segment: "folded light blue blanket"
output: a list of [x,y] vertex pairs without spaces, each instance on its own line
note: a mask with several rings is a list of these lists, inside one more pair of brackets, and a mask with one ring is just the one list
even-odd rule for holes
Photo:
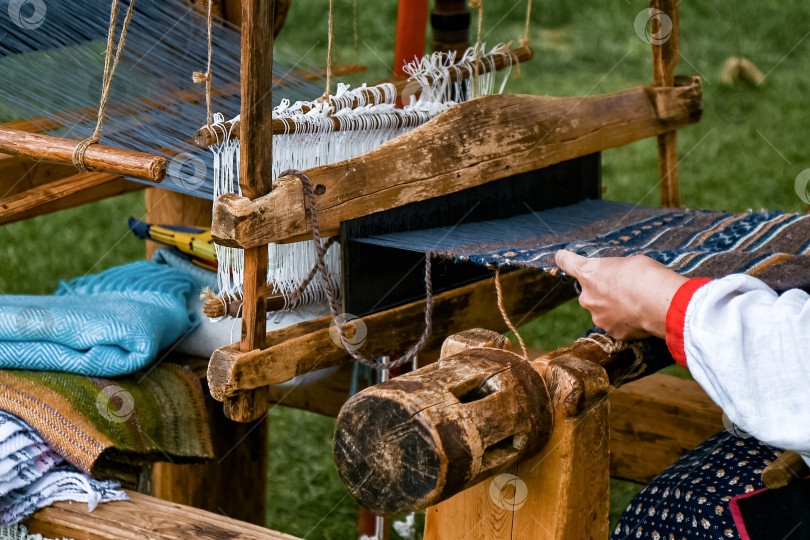
[[0,296],[0,368],[61,371],[84,375],[109,377],[131,373],[143,367],[155,359],[158,353],[189,332],[200,322],[187,307],[188,296],[199,291],[198,281],[188,273],[168,265],[149,261],[140,261],[110,269],[101,273],[63,282],[53,296]]

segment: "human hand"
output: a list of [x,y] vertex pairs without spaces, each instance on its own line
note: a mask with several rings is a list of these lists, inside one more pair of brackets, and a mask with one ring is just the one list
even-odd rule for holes
[[666,333],[666,315],[673,297],[682,284],[689,280],[652,259],[644,256],[635,256],[624,258],[587,258],[565,249],[556,252],[556,264],[565,272],[578,280],[582,291],[579,298],[580,305],[591,312],[593,322],[613,337],[620,340],[644,338],[651,335],[664,338]]

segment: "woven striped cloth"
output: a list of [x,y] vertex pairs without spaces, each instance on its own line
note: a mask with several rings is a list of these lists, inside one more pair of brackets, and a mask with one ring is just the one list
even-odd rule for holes
[[[644,208],[623,212],[617,216],[555,234],[541,234],[507,242],[484,245],[471,245],[438,252],[440,256],[471,262],[492,268],[531,267],[544,271],[556,272],[554,257],[557,250],[568,249],[589,257],[624,257],[634,255],[646,255],[688,277],[720,277],[734,273],[746,273],[757,277],[779,292],[792,288],[810,288],[810,215],[785,213],[779,211],[736,213],[696,210],[673,210]],[[537,212],[538,230],[555,229],[543,217],[543,212]],[[570,212],[576,212],[581,203],[570,208]],[[586,201],[591,206],[602,201]],[[605,205],[616,205],[604,200]]]
[[81,471],[99,478],[115,478],[132,485],[125,474],[136,475],[140,466],[153,461],[172,461],[176,463],[191,463],[214,457],[204,397],[199,378],[186,368],[165,361],[128,376],[110,379],[51,372],[0,370],[0,408],[19,417],[36,430],[54,451]]

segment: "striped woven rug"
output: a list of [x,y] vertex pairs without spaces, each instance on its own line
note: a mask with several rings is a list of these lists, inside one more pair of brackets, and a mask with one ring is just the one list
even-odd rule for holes
[[441,257],[470,262],[492,268],[532,267],[542,271],[557,272],[554,256],[558,249],[568,249],[590,257],[624,257],[634,255],[646,255],[689,277],[720,277],[734,273],[745,273],[756,276],[778,291],[794,288],[810,289],[810,215],[785,213],[779,211],[735,213],[699,210],[679,210],[639,207],[617,202],[588,200],[570,206],[526,214],[503,220],[461,224],[454,227],[413,231],[364,238],[357,241],[413,251],[431,252]]
[[203,393],[199,379],[186,368],[170,363],[162,363],[131,375],[112,379],[89,377],[65,373],[11,370],[0,370],[0,408],[21,418],[39,432],[51,447],[69,462],[84,472],[98,478],[114,478],[125,481],[120,475],[122,471],[134,471],[145,463],[156,461],[188,463],[214,457]]

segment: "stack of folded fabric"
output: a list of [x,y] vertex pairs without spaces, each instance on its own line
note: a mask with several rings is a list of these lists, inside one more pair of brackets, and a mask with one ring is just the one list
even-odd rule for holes
[[4,525],[17,523],[35,511],[56,501],[67,500],[87,503],[90,511],[99,503],[115,500],[126,500],[127,496],[119,487],[116,482],[95,480],[67,462],[45,442],[36,430],[14,415],[0,411],[0,524]]
[[[199,378],[184,366],[164,361],[163,351],[169,350],[200,323],[187,303],[200,292],[199,277],[161,262],[141,261],[63,283],[53,296],[0,296],[0,388],[0,525],[17,523],[36,510],[59,500],[86,502],[91,509],[101,502],[127,498],[120,486],[135,488],[144,467],[155,461],[193,463],[213,458],[206,406]],[[0,538],[29,538],[23,528],[0,528]]]

